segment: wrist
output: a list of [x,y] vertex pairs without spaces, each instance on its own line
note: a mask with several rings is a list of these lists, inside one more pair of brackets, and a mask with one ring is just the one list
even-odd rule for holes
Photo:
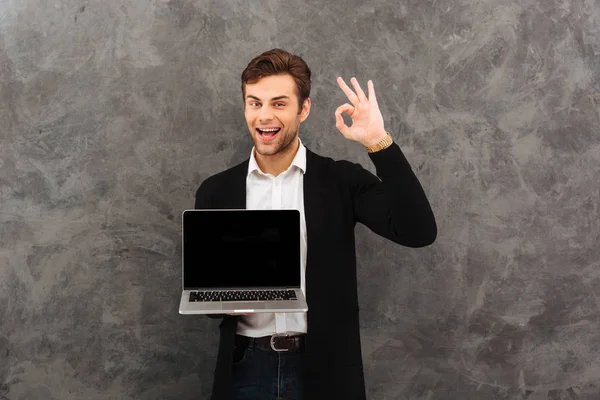
[[388,147],[392,144],[393,140],[389,132],[385,132],[384,136],[379,136],[373,140],[368,143],[363,143],[369,153],[373,153],[384,149]]
[[360,143],[366,147],[370,147],[374,146],[381,141],[387,137],[387,133],[385,130],[383,133],[379,134],[372,138],[370,138],[366,141]]

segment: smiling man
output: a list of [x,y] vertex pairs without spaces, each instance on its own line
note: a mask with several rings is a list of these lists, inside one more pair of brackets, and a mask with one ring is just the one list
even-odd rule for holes
[[245,116],[249,130],[255,145],[255,158],[261,171],[267,174],[278,175],[289,167],[298,150],[300,142],[298,136],[300,124],[308,117],[310,110],[310,98],[305,99],[300,105],[295,80],[288,74],[267,76],[252,84],[247,83],[244,89],[245,93]]
[[[335,109],[335,126],[342,135],[363,145],[376,169],[377,177],[358,164],[321,156],[305,147],[299,137],[299,129],[310,113],[310,70],[302,58],[279,49],[273,49],[254,58],[242,73],[242,92],[246,121],[254,146],[248,160],[206,179],[196,192],[195,208],[299,209],[301,217],[301,288],[306,296],[309,311],[305,313],[268,313],[210,316],[220,318],[220,341],[212,395],[212,400],[239,399],[357,399],[366,399],[360,340],[354,228],[357,223],[362,223],[377,234],[403,246],[422,247],[434,243],[437,233],[435,218],[423,189],[398,145],[385,129],[372,81],[368,82],[368,98],[355,78],[351,79],[354,91],[338,76],[337,83],[350,102]],[[350,128],[343,122],[342,113],[347,113],[353,119]],[[320,134],[331,134],[325,126]]]

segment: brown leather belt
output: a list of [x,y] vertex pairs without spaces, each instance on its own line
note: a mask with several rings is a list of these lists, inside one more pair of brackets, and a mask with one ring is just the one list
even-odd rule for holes
[[260,337],[256,338],[239,335],[236,335],[236,345],[243,345],[249,347],[256,347],[260,349],[281,352],[305,353],[305,348],[306,334],[302,334],[300,335],[277,335]]

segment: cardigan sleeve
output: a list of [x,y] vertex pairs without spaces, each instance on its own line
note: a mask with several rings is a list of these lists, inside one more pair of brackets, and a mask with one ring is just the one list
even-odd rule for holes
[[[207,178],[199,187],[196,192],[195,199],[195,209],[211,209],[210,193],[209,186],[209,181]],[[206,314],[207,317],[214,319],[227,318],[234,317],[226,314]]]
[[207,209],[211,208],[210,194],[209,185],[209,180],[207,179],[202,182],[202,183],[196,192],[195,197],[195,209]]
[[352,163],[353,168],[348,170],[353,203],[354,214],[357,221],[362,223],[374,232],[401,245],[414,248],[427,246],[433,243],[437,236],[437,226],[434,215],[428,200],[420,183],[397,143],[393,143],[389,147],[369,155],[376,168],[377,177],[358,164]]

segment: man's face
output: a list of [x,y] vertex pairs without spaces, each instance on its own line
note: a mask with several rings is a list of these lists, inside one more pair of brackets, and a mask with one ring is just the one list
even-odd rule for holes
[[[294,143],[297,136],[300,123],[306,119],[310,111],[310,99],[305,100],[300,115],[299,113],[295,82],[291,76],[286,74],[265,77],[253,84],[247,84],[245,88],[245,116],[250,133],[257,151],[260,155],[269,156],[284,152],[290,149],[290,145]],[[275,128],[276,132],[269,132],[270,128]]]

